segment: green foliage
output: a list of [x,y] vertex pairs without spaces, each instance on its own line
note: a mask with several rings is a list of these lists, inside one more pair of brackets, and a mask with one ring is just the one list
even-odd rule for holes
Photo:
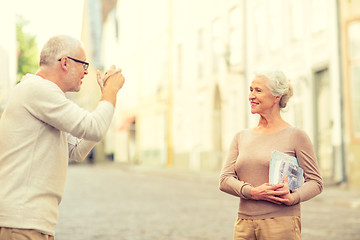
[[18,17],[17,20],[16,29],[18,49],[18,62],[17,81],[19,82],[23,76],[28,73],[35,73],[39,66],[39,52],[35,36],[28,33],[24,32],[24,28],[29,22],[20,17]]

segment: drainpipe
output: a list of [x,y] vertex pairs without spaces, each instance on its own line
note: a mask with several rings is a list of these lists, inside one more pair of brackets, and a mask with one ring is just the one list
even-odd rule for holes
[[172,52],[173,44],[173,17],[172,19],[173,11],[173,0],[169,0],[169,17],[168,38],[168,42],[169,48],[168,52],[169,60],[168,87],[167,112],[166,120],[167,124],[166,134],[167,140],[167,161],[166,165],[170,168],[173,164],[173,145],[172,124],[172,112],[173,108],[172,103],[173,93],[172,89],[173,85],[173,71],[172,73],[173,65],[173,50]]
[[341,114],[340,115],[341,137],[341,178],[338,183],[339,184],[344,183],[347,181],[346,170],[345,155],[344,136],[345,133],[344,128],[344,106],[343,83],[342,65],[341,44],[341,30],[340,9],[340,5],[339,0],[336,0],[336,16],[337,22],[338,52],[339,57],[338,59],[339,69],[339,73],[340,101],[340,110]]
[[[244,92],[243,90],[244,97],[246,97],[248,93],[248,60],[247,56],[248,52],[247,47],[248,49],[247,42],[247,38],[248,40],[247,33],[247,0],[243,1],[243,7],[242,5],[243,11],[243,36],[246,36],[244,37],[243,46],[243,52],[244,66],[243,77],[244,83],[243,88],[244,86]],[[249,126],[249,116],[247,112],[246,111],[244,122],[245,128],[248,128]],[[244,109],[248,110],[248,101],[244,101]]]

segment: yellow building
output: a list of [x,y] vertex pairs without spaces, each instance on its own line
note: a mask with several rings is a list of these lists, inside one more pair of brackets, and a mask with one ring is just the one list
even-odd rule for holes
[[[81,34],[81,40],[84,45],[85,53],[86,51],[87,61],[91,63],[88,70],[88,74],[84,79],[80,93],[67,93],[67,96],[86,110],[91,111],[95,109],[101,97],[101,92],[97,82],[96,71],[99,70],[104,74],[105,70],[102,58],[102,37],[103,25],[109,13],[116,6],[116,0],[84,0],[83,16]],[[112,141],[107,139],[114,132],[112,125],[103,141],[102,141],[95,146],[94,153],[94,157],[95,161],[104,161],[107,157],[112,158],[113,152],[111,146]]]
[[339,10],[341,46],[341,60],[343,85],[344,115],[344,123],[345,127],[344,132],[346,151],[346,162],[347,178],[349,185],[360,187],[360,94],[359,96],[360,88],[360,0],[351,0],[345,1],[339,0]]

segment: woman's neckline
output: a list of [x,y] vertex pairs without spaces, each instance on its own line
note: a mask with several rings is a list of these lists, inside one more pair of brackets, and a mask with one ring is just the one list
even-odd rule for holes
[[275,134],[280,133],[292,127],[290,124],[289,126],[287,126],[279,130],[272,132],[258,132],[254,131],[254,128],[250,129],[251,133],[261,135],[271,135]]

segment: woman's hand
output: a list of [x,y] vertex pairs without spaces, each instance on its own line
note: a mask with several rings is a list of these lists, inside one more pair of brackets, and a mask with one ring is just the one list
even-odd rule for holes
[[257,200],[263,200],[271,202],[279,205],[283,203],[288,205],[289,199],[286,197],[288,193],[290,195],[288,185],[286,189],[286,187],[284,183],[279,184],[271,185],[269,183],[265,183],[257,187],[252,188],[250,192],[252,199]]
[[287,192],[286,194],[281,196],[282,199],[286,199],[289,201],[285,202],[284,203],[284,204],[289,205],[293,205],[293,204],[295,200],[291,193],[290,192],[288,182],[288,178],[286,175],[284,178],[284,184],[283,188],[279,189],[280,190],[286,190]]

